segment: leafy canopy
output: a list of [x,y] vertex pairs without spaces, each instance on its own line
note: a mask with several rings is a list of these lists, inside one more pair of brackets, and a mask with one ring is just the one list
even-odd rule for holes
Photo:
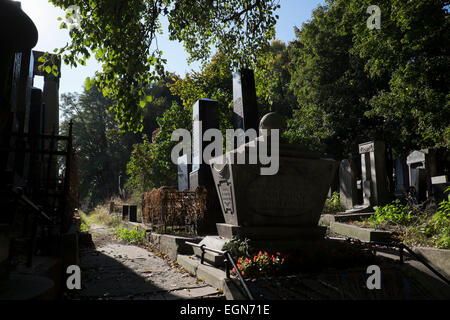
[[[67,10],[66,20],[62,22],[61,28],[69,28],[72,42],[56,51],[65,63],[76,67],[78,63],[84,65],[92,53],[102,65],[102,72],[96,74],[95,78],[86,80],[86,89],[94,84],[103,91],[104,95],[112,99],[116,117],[126,129],[138,130],[142,129],[142,109],[150,98],[146,96],[143,89],[147,87],[164,73],[164,64],[163,53],[157,45],[157,37],[162,31],[162,20],[166,18],[169,24],[168,31],[169,39],[183,42],[191,61],[196,60],[207,62],[214,47],[227,54],[234,67],[247,65],[253,61],[258,54],[275,34],[274,28],[277,17],[274,13],[279,6],[276,0],[226,0],[222,1],[204,0],[197,1],[177,0],[48,0],[56,6],[67,9],[73,6],[79,6],[79,14],[74,10]],[[74,20],[78,15],[77,28],[72,28],[65,22],[70,19]]]

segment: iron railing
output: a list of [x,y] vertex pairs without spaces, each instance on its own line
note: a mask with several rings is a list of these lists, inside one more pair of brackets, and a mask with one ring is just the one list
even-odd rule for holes
[[227,278],[230,278],[230,268],[229,264],[237,271],[236,273],[241,284],[246,294],[250,300],[254,300],[253,296],[240,273],[239,274],[238,269],[230,252],[230,251],[226,250],[224,251],[211,248],[205,246],[204,244],[202,245],[197,244],[186,241],[185,244],[195,247],[200,248],[202,252],[201,255],[201,264],[204,264],[204,259],[206,251],[209,251],[224,256],[225,270]]

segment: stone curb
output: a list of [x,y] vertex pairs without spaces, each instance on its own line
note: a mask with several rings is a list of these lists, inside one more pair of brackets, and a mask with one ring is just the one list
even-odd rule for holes
[[439,271],[446,277],[450,280],[450,250],[446,249],[431,248],[425,247],[413,247],[412,250],[423,258]]
[[390,241],[392,233],[388,231],[364,228],[353,225],[337,222],[331,222],[329,228],[332,232],[352,238],[358,239],[364,241],[377,241],[381,242]]
[[201,264],[199,259],[196,257],[185,255],[178,255],[177,259],[178,263],[192,275],[198,278],[203,280],[210,285],[218,289],[222,290],[228,300],[249,300],[242,293],[234,279],[228,279],[224,271],[211,266],[205,264]]

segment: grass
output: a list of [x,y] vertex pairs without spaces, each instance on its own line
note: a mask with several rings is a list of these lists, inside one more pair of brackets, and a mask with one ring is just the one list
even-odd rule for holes
[[80,231],[89,231],[91,224],[103,225],[109,227],[115,227],[119,226],[121,222],[121,216],[111,215],[108,213],[108,209],[103,206],[97,206],[91,213],[87,214],[81,211],[80,210],[79,216],[80,214],[81,222]]

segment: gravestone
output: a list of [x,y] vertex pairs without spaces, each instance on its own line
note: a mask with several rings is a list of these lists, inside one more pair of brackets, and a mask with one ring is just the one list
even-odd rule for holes
[[135,205],[130,205],[129,208],[129,221],[132,222],[137,222],[137,206]]
[[[225,223],[217,223],[218,236],[229,239],[236,235],[253,240],[270,242],[285,241],[297,245],[299,241],[315,241],[323,238],[326,228],[319,227],[318,223],[337,165],[336,161],[329,159],[322,159],[319,154],[308,150],[302,146],[280,142],[279,147],[279,165],[278,172],[273,175],[261,175],[261,164],[237,164],[230,160],[239,152],[245,152],[269,137],[260,135],[257,139],[211,160],[211,169],[216,187],[220,200]],[[261,123],[259,128],[267,128],[266,123]]]
[[429,158],[427,154],[427,150],[415,150],[408,155],[406,163],[407,163],[409,172],[409,185],[415,188],[417,200],[420,202],[425,201],[428,195],[430,195],[431,183],[431,174],[429,174],[430,168],[426,168],[429,166]]
[[341,205],[346,209],[351,209],[358,204],[357,184],[356,173],[356,169],[355,165],[353,161],[349,159],[345,159],[341,161],[339,169],[340,194]]
[[359,152],[361,155],[361,161],[362,183],[364,205],[369,206],[377,206],[386,204],[390,201],[387,176],[385,158],[385,144],[381,141],[371,141],[359,145]]
[[180,157],[179,156],[177,160],[178,166],[178,190],[181,191],[189,190],[189,174],[191,167],[191,166],[188,162],[188,156],[189,155],[185,154],[184,155]]
[[[241,129],[244,131],[251,129],[258,130],[258,114],[255,85],[254,74],[252,70],[248,69],[242,69],[238,72],[233,72],[233,91],[234,129]],[[239,135],[236,142],[236,148],[245,143],[245,136]]]
[[[43,134],[44,106],[42,103],[42,90],[34,87],[31,90],[31,101],[30,110],[29,129],[29,133],[35,136],[38,135]],[[42,143],[43,145],[41,138],[36,140],[32,140],[30,147],[32,153],[30,157],[30,163],[32,170],[29,170],[29,174],[28,178],[31,183],[35,188],[39,188],[39,183],[43,175],[42,159],[43,159],[42,155],[36,153],[37,150],[42,149]]]
[[127,220],[129,219],[129,215],[130,207],[129,205],[123,205],[122,208],[122,220]]
[[218,118],[218,106],[217,101],[209,99],[200,99],[193,105],[193,123],[192,146],[192,170],[189,175],[189,190],[195,190],[199,185],[207,189],[207,207],[205,217],[197,224],[198,232],[202,234],[210,232],[215,232],[215,227],[216,223],[223,221],[221,216],[219,203],[215,189],[214,182],[209,165],[203,162],[203,151],[210,142],[204,142],[202,138],[206,130],[219,127]]
[[403,157],[398,157],[395,161],[395,193],[397,196],[401,196],[405,193],[409,186],[409,179],[408,168],[406,164],[406,159]]

